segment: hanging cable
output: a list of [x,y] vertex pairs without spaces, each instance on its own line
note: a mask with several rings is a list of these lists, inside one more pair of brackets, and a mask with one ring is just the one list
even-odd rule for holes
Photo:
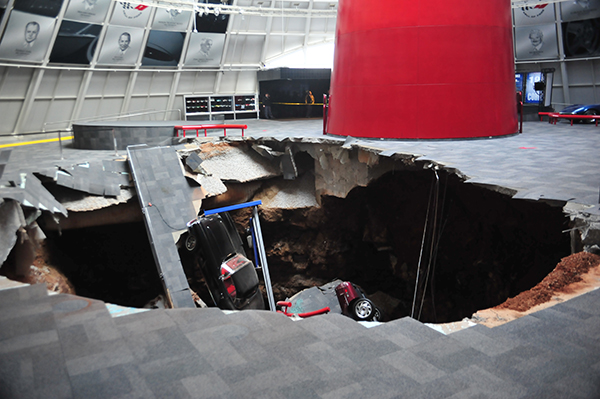
[[421,297],[421,302],[418,316],[416,320],[420,320],[422,310],[427,289],[431,268],[434,246],[435,239],[436,235],[437,223],[437,216],[439,200],[439,177],[437,172],[434,168],[435,178],[435,189],[434,212],[433,222],[432,235],[430,242],[430,249],[428,261],[428,265],[426,274],[426,278],[423,289],[423,293]]
[[434,182],[432,180],[432,185],[431,185],[427,208],[424,228],[421,246],[420,251],[416,276],[415,286],[411,314],[411,318],[414,318],[414,313],[416,301],[418,290],[418,285],[422,258],[427,229],[429,217],[429,213],[431,202],[433,190],[434,186],[433,187]]
[[444,188],[444,192],[442,197],[440,217],[439,218],[440,221],[444,220],[444,221],[440,225],[439,230],[436,235],[437,238],[434,244],[435,246],[433,253],[432,269],[431,278],[431,296],[433,315],[433,321],[437,323],[437,315],[435,303],[435,273],[437,262],[437,256],[439,247],[439,243],[444,229],[447,223],[447,217],[445,220],[445,205],[448,182],[448,174],[446,174],[446,178]]

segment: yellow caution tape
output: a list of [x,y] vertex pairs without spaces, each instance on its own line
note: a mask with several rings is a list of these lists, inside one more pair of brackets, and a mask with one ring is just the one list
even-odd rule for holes
[[[55,142],[59,141],[59,138],[52,138],[54,139],[35,140],[37,141],[22,142],[10,144],[4,144],[0,145],[0,148],[14,147],[27,145],[44,143]],[[62,137],[61,141],[64,141],[73,139],[73,136]]]

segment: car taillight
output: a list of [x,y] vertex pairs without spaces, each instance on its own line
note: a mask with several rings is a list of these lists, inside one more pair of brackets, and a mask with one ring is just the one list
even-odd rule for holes
[[231,277],[228,277],[224,279],[223,282],[228,293],[232,299],[235,299],[236,297],[236,290],[235,286]]

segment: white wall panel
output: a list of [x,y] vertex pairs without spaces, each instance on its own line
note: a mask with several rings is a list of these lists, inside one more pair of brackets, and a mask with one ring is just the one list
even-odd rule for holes
[[56,122],[69,120],[75,103],[75,99],[57,100],[43,99],[45,100],[36,100],[32,107],[30,115],[34,116],[27,119],[23,127],[23,131],[27,132],[46,131],[51,131],[68,127],[68,123],[53,123]]
[[246,72],[239,72],[238,79],[238,83],[236,89],[236,93],[254,93],[258,91],[258,87],[257,72],[253,71],[248,71]]
[[57,89],[57,96],[73,97],[77,97],[85,72],[83,71],[63,71],[63,73],[60,77],[59,85]]
[[[133,97],[130,102],[129,112],[132,113],[143,111],[153,110],[160,111],[165,111],[167,108],[168,96],[158,96],[156,97]],[[157,113],[155,114],[151,114],[140,117],[136,117],[136,119],[149,120],[162,120],[165,114],[161,113]]]
[[44,72],[44,76],[40,84],[37,94],[37,98],[49,98],[53,96],[55,91],[56,86],[59,79],[59,74],[62,73],[58,70],[48,70]]
[[566,64],[569,76],[569,85],[590,84],[593,82],[592,75],[592,68],[590,62],[570,62]]
[[44,123],[44,116],[46,115],[51,102],[50,100],[38,100],[33,103],[31,110],[30,115],[36,117],[31,117],[26,120],[22,128],[24,132],[29,132],[42,131]]
[[139,72],[133,90],[133,95],[140,95],[147,94],[151,83],[152,75],[154,75],[150,72]]
[[80,119],[84,118],[99,117],[105,117],[109,115],[116,115],[120,113],[121,107],[123,102],[123,98],[106,98],[102,99],[98,98],[94,98],[92,99],[86,99],[83,105],[81,114]]
[[76,101],[76,99],[65,99],[63,100],[54,100],[50,105],[48,109],[48,113],[46,117],[46,122],[60,122],[62,123],[49,123],[47,126],[52,129],[61,129],[69,127],[69,122],[62,122],[63,121],[68,121],[71,117]]
[[0,100],[1,119],[0,128],[0,133],[5,134],[9,134],[13,132],[15,127],[20,110],[22,106],[22,101],[18,100]]
[[220,88],[220,92],[226,94],[231,94],[235,93],[237,84],[238,76],[238,72],[225,72],[221,79]]
[[102,96],[106,82],[107,77],[109,72],[99,71],[101,72],[95,71],[92,75],[87,91],[86,96]]
[[168,95],[171,89],[173,78],[173,73],[166,73],[154,72],[149,92],[153,95],[160,94],[166,94]]
[[204,93],[211,94],[213,93],[216,76],[217,72],[187,72],[182,74],[179,83],[177,93],[184,94],[200,94]]
[[594,95],[593,91],[588,87],[575,87],[571,86],[570,88],[571,102],[575,103],[586,104],[590,104],[595,103]]
[[263,46],[265,42],[265,36],[243,35],[234,35],[231,39],[225,61],[225,64],[257,64],[260,62],[260,58]]
[[129,72],[109,72],[103,94],[105,96],[124,95],[126,91],[131,73]]
[[6,76],[3,80],[0,89],[0,98],[24,98],[26,94],[34,70],[29,68],[11,68]]

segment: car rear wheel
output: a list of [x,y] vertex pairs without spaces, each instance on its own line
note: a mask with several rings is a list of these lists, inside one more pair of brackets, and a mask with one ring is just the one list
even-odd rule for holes
[[185,247],[188,252],[192,252],[196,249],[197,243],[197,237],[189,233],[185,240]]
[[375,310],[373,303],[368,299],[364,298],[360,298],[353,303],[352,307],[353,313],[357,320],[361,321],[368,320],[372,318]]

